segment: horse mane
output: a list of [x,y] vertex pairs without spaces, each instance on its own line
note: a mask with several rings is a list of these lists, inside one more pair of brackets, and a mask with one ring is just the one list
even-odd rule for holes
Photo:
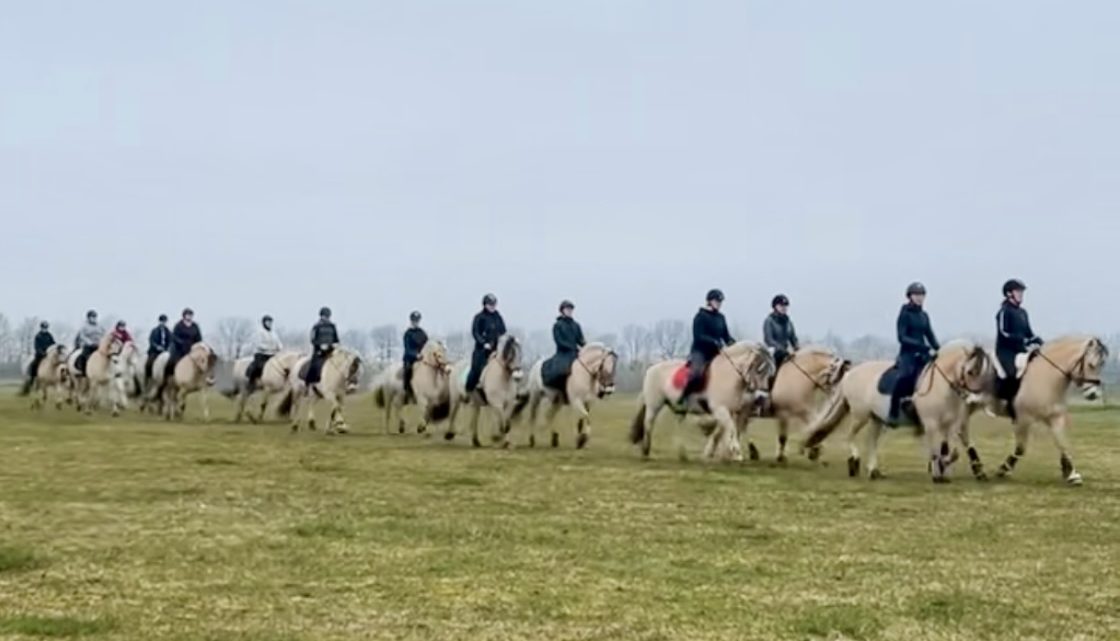
[[507,334],[502,336],[499,342],[499,351],[504,362],[508,363],[512,361],[515,354],[514,350],[518,349],[519,345],[517,338],[510,334]]
[[803,347],[797,351],[797,354],[816,355],[832,358],[837,356],[835,350],[822,345],[814,345],[816,344]]

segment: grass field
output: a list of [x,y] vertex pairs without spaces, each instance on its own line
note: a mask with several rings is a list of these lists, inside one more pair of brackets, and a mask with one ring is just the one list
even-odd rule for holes
[[[679,462],[670,450],[673,419],[660,423],[655,460],[642,463],[625,439],[632,401],[620,398],[596,409],[598,420],[589,450],[573,451],[570,426],[564,426],[562,450],[472,450],[465,443],[384,434],[367,397],[350,399],[352,435],[290,434],[285,426],[171,425],[139,417],[83,419],[70,412],[31,415],[22,399],[0,396],[0,638],[181,639],[858,639],[1120,639],[1120,412],[1086,411],[1076,415],[1072,434],[1076,462],[1087,483],[1079,489],[1063,485],[1050,437],[1039,430],[1014,480],[977,484],[960,465],[952,486],[933,486],[913,437],[889,434],[883,462],[888,480],[847,479],[841,441],[830,441],[822,468],[797,458],[783,469],[772,465],[773,432],[767,421],[751,427],[765,461],[737,466]],[[1011,448],[1007,425],[980,418],[975,427],[981,452],[992,471]]]

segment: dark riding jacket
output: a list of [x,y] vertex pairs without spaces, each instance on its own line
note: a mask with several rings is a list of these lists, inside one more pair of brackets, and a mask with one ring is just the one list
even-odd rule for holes
[[569,357],[573,359],[578,356],[579,350],[585,345],[585,341],[581,326],[572,318],[563,315],[557,318],[552,331],[558,356]]
[[189,325],[180,320],[175,326],[173,331],[171,340],[172,344],[172,352],[174,356],[181,357],[189,353],[191,348],[196,344],[202,342],[202,334],[199,326],[196,322]]
[[310,336],[310,341],[315,352],[326,351],[331,349],[340,342],[336,326],[331,321],[320,319],[312,328]]
[[725,317],[722,313],[707,307],[699,309],[693,321],[693,339],[691,350],[694,354],[699,354],[709,361],[719,354],[723,347],[733,344],[735,340],[730,336]]
[[928,315],[921,306],[908,302],[902,306],[897,322],[897,335],[900,346],[899,359],[923,361],[927,361],[930,349],[939,350],[940,345],[932,329],[931,323]]
[[34,352],[36,357],[40,357],[44,356],[49,348],[55,344],[55,340],[52,334],[47,330],[40,330],[36,335],[34,339]]
[[997,326],[996,348],[997,352],[1016,354],[1026,351],[1031,345],[1042,345],[1042,339],[1035,335],[1031,327],[1027,311],[1009,300],[1005,300],[996,316]]
[[765,319],[763,330],[765,345],[779,352],[789,352],[799,350],[799,341],[792,321],[788,315],[773,312]]
[[475,342],[475,351],[485,351],[484,346],[489,343],[491,349],[496,349],[499,338],[507,333],[503,318],[498,311],[490,312],[484,309],[475,315],[472,324],[472,336]]
[[172,338],[172,331],[163,325],[158,325],[150,331],[148,342],[148,355],[157,355],[170,349]]
[[428,341],[428,337],[425,331],[418,327],[413,327],[406,330],[403,337],[403,343],[404,349],[403,360],[410,363],[419,360],[422,350]]

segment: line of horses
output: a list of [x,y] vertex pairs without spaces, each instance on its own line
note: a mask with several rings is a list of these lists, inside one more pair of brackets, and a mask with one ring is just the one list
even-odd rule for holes
[[[644,457],[650,456],[656,420],[665,408],[682,417],[692,415],[707,438],[702,457],[711,460],[743,461],[743,440],[752,461],[760,456],[746,429],[763,405],[778,424],[777,462],[786,462],[791,429],[801,428],[800,450],[817,461],[824,441],[850,416],[848,472],[857,477],[865,456],[856,439],[868,425],[866,452],[868,477],[882,478],[878,454],[890,398],[877,385],[893,361],[871,361],[855,365],[826,347],[812,346],[799,350],[778,367],[766,347],[742,341],[724,349],[709,367],[704,390],[681,405],[682,360],[667,360],[648,367],[629,435]],[[964,340],[948,343],[920,374],[912,401],[914,420],[924,431],[932,481],[945,483],[960,454],[952,442],[959,439],[976,479],[987,480],[986,471],[968,432],[969,419],[977,410],[1008,417],[1007,408],[995,396],[999,376],[1018,376],[1021,384],[1015,400],[1014,449],[998,469],[1001,476],[1009,475],[1026,451],[1030,426],[1046,423],[1059,449],[1062,478],[1072,486],[1083,483],[1069,453],[1067,395],[1073,385],[1088,399],[1099,398],[1108,349],[1098,337],[1068,336],[1048,342],[1015,372],[1001,372],[995,358],[980,346]],[[581,449],[590,441],[593,402],[613,392],[618,356],[609,346],[592,342],[581,349],[562,390],[545,386],[541,374],[542,360],[531,365],[527,378],[522,366],[522,349],[515,336],[503,336],[483,371],[477,391],[469,394],[464,387],[469,360],[452,363],[441,340],[429,340],[413,368],[412,395],[406,398],[400,363],[382,370],[373,381],[373,400],[385,413],[386,430],[408,431],[403,406],[413,403],[418,409],[417,433],[427,434],[434,423],[445,421],[445,439],[455,439],[458,416],[467,408],[472,445],[481,446],[479,427],[481,410],[488,407],[497,418],[492,441],[511,448],[512,424],[527,413],[528,446],[536,445],[539,431],[548,428],[553,448],[560,444],[554,419],[564,405],[576,415],[576,446]],[[141,409],[153,409],[170,419],[182,416],[188,394],[201,393],[204,418],[210,419],[206,395],[218,357],[206,344],[199,344],[175,366],[172,378],[158,396],[166,354],[154,363],[152,380],[144,381],[142,353],[131,343],[120,345],[108,335],[88,361],[85,377],[76,377],[75,355],[54,347],[40,365],[33,406],[42,407],[54,392],[57,406],[69,399],[87,413],[106,400],[115,415],[128,407],[128,398],[139,398]],[[297,430],[304,424],[315,430],[314,401],[324,399],[330,406],[327,434],[349,431],[342,409],[346,395],[356,388],[362,362],[357,354],[340,346],[325,362],[321,382],[308,386],[301,377],[310,356],[289,350],[269,360],[258,383],[250,388],[246,375],[251,358],[238,359],[233,366],[233,386],[223,393],[235,400],[237,420],[263,421],[271,404]],[[678,426],[675,446],[681,459],[687,456]]]

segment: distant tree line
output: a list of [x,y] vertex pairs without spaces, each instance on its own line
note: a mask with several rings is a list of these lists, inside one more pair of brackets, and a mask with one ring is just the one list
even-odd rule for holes
[[[686,357],[691,342],[690,327],[684,320],[664,319],[648,324],[628,324],[616,332],[586,331],[588,340],[602,342],[614,348],[621,358],[617,382],[620,391],[639,390],[644,369],[658,360]],[[365,329],[351,328],[343,330],[341,338],[343,344],[359,353],[374,372],[401,357],[403,328],[389,323]],[[16,323],[0,312],[0,378],[10,380],[20,377],[20,365],[32,351],[33,340],[40,322],[38,317],[27,317]],[[244,317],[221,317],[212,325],[203,325],[204,337],[224,361],[231,361],[250,354],[257,321]],[[890,338],[868,335],[846,339],[830,332],[821,338],[802,337],[802,344],[820,343],[857,362],[868,360],[894,358],[898,345]],[[513,327],[509,330],[522,343],[526,367],[539,358],[552,355],[554,347],[550,330]],[[473,342],[467,330],[432,335],[444,342],[452,358],[463,358],[469,354]],[[278,333],[285,346],[300,350],[308,348],[309,332],[305,329],[277,328]],[[77,326],[61,322],[51,322],[51,331],[57,341],[73,345]],[[1120,383],[1120,371],[1113,357],[1106,368],[1105,381],[1111,383]],[[132,327],[131,331],[139,344],[146,349],[148,327]],[[1114,354],[1120,353],[1120,332],[1103,337]],[[967,337],[991,348],[992,337],[972,335]],[[758,339],[735,327],[732,334],[743,339]],[[116,321],[111,316],[102,319],[103,326],[109,329]]]

